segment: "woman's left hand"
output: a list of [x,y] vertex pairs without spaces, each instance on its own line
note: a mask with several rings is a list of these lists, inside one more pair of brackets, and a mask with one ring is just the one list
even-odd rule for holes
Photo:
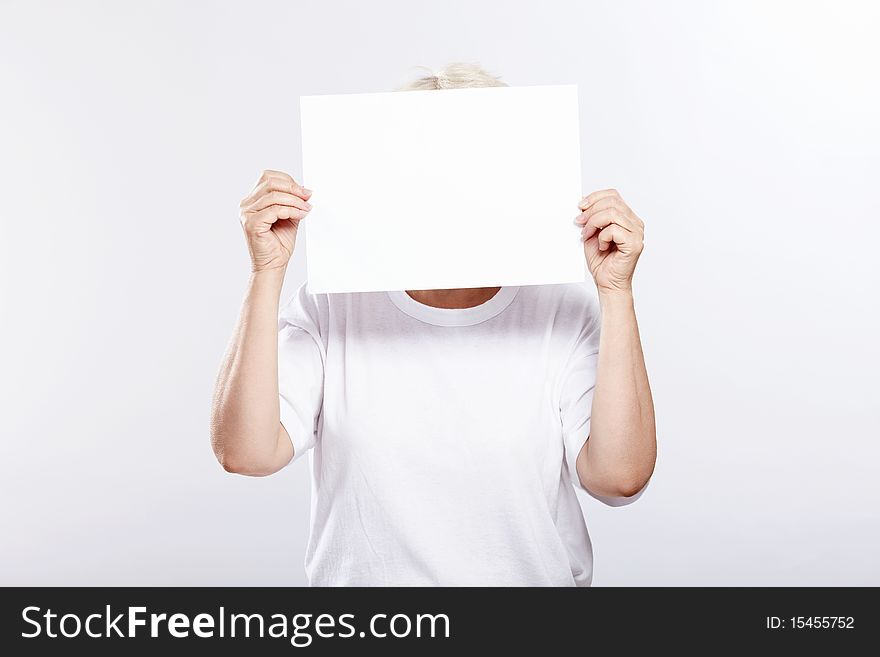
[[615,189],[596,191],[585,197],[579,205],[582,212],[575,220],[576,224],[582,227],[582,236],[586,261],[600,293],[622,291],[630,293],[635,266],[643,249],[644,223],[627,205]]

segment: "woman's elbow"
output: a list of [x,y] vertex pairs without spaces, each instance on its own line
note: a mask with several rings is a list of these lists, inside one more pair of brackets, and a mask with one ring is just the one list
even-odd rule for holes
[[235,448],[231,445],[240,444],[247,444],[248,441],[231,439],[222,432],[216,426],[212,426],[211,439],[211,446],[216,459],[223,469],[228,473],[249,476],[266,476],[274,473],[281,469],[271,458],[256,453],[251,449]]
[[642,491],[649,481],[650,477],[635,477],[633,478],[623,478],[617,482],[613,490],[613,496],[621,498],[630,498],[635,496]]
[[255,477],[268,476],[276,471],[261,465],[245,459],[236,459],[225,456],[218,458],[218,460],[223,469],[228,473]]
[[608,481],[598,482],[588,479],[581,478],[581,486],[594,495],[604,498],[630,498],[636,496],[646,486],[649,479],[619,477]]
[[594,495],[606,498],[631,498],[637,496],[647,485],[653,473],[653,465],[649,468],[625,469],[614,472],[604,471],[599,477],[594,473],[590,476],[591,470],[584,468],[584,472],[579,471],[579,478],[582,486]]
[[252,455],[235,453],[228,450],[224,450],[219,453],[215,451],[215,455],[219,463],[226,472],[234,474],[257,477],[268,476],[276,472],[281,468],[265,459],[256,458]]

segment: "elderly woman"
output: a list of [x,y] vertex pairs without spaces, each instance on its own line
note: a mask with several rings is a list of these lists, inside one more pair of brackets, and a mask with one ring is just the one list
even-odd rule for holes
[[[643,244],[643,223],[615,190],[596,191],[581,200],[572,230],[581,230],[586,261],[595,283],[518,287],[394,291],[377,293],[310,295],[303,286],[279,312],[279,294],[300,223],[310,212],[312,194],[284,172],[264,171],[252,192],[241,203],[241,218],[253,267],[239,321],[218,378],[212,417],[212,445],[226,471],[253,476],[270,475],[310,451],[313,480],[311,530],[305,566],[311,585],[470,585],[588,586],[592,577],[591,544],[574,488],[578,486],[601,498],[629,498],[640,492],[653,473],[656,451],[653,405],[635,315],[631,281]],[[472,65],[455,65],[405,87],[420,90],[504,85],[501,81]]]

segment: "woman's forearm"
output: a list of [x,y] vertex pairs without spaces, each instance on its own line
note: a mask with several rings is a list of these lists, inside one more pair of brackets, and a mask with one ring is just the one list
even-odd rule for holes
[[656,458],[655,424],[653,402],[640,341],[632,294],[627,290],[599,294],[602,316],[597,378],[592,407],[590,437],[578,458],[577,466],[579,478],[586,488],[599,495],[628,497],[641,490],[652,474]]
[[280,421],[278,385],[278,341],[277,324],[279,302],[285,267],[254,272],[251,276],[246,295],[232,339],[226,353],[217,379],[212,410],[211,435],[214,452],[225,469],[242,474],[255,475],[271,474],[285,466],[293,456],[292,444]]

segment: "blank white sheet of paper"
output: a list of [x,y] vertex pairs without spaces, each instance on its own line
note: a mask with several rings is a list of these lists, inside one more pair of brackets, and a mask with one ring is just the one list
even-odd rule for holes
[[547,284],[585,281],[586,270],[579,228],[574,223],[582,193],[577,85],[483,88],[301,97],[302,145],[304,186],[313,190],[313,209],[305,221],[308,286],[310,293],[358,292]]

